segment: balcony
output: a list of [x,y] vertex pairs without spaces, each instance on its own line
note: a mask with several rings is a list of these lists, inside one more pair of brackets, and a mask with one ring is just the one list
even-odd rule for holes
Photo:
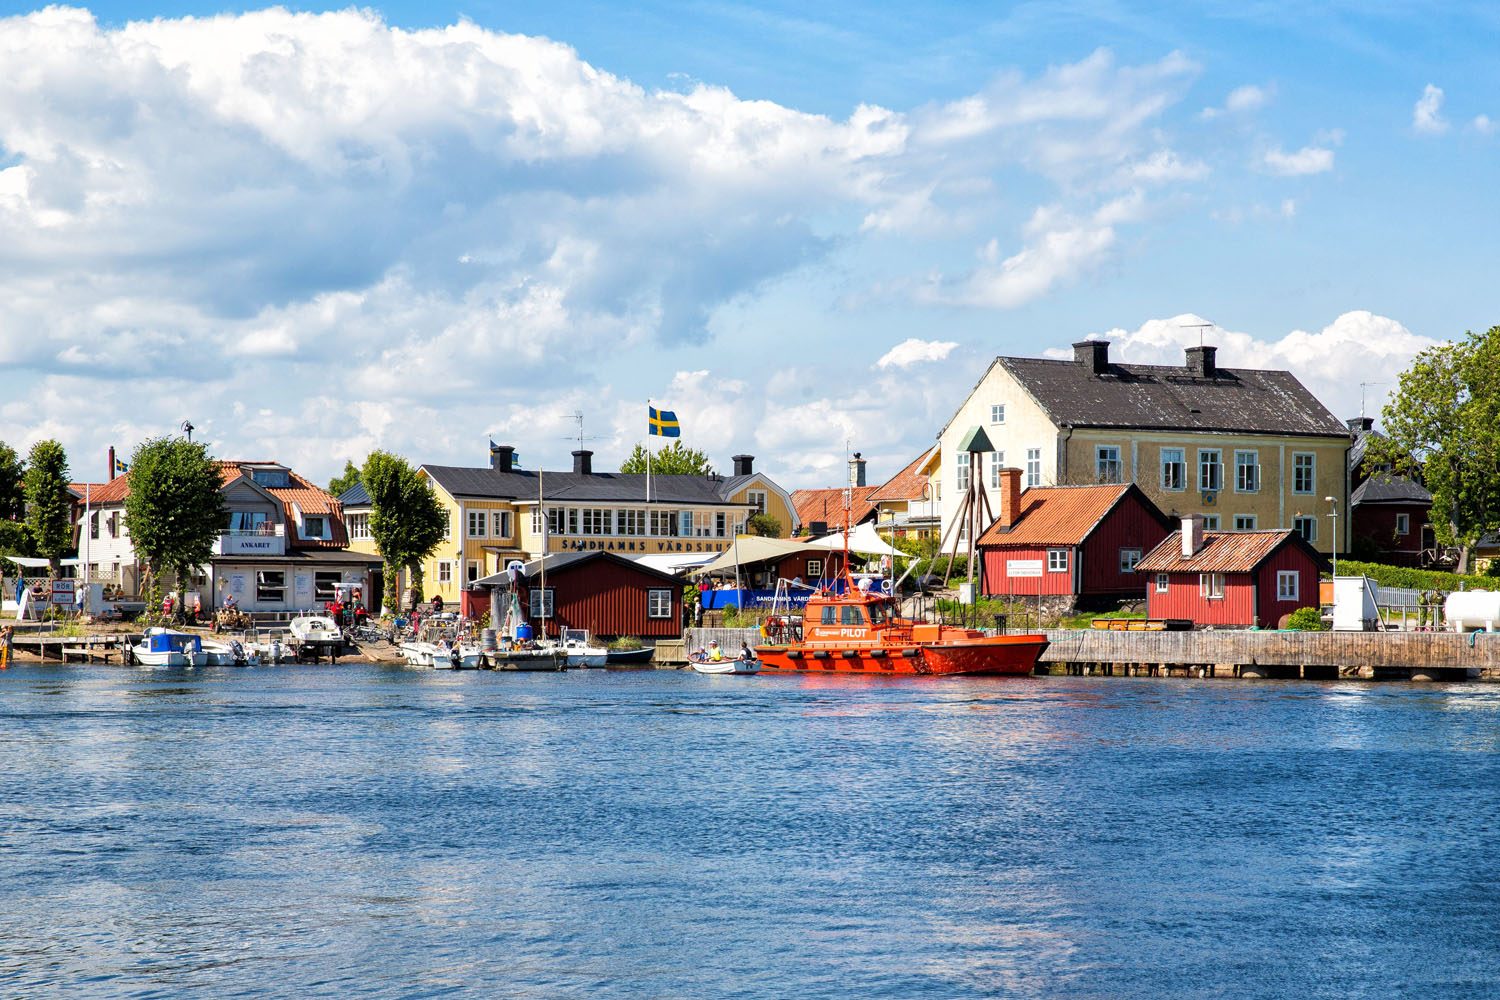
[[267,523],[253,529],[231,529],[221,532],[213,547],[214,555],[285,555],[285,525]]

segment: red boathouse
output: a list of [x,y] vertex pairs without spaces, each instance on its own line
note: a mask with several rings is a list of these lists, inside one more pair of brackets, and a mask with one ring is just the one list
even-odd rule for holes
[[[581,628],[600,638],[634,636],[649,640],[679,637],[682,629],[683,581],[613,552],[595,550],[551,554],[527,563],[518,589],[521,607],[530,623],[544,622],[546,635],[557,637],[561,628]],[[503,572],[476,582],[481,587],[508,590],[507,576]],[[543,561],[545,565],[545,588],[543,578]]]

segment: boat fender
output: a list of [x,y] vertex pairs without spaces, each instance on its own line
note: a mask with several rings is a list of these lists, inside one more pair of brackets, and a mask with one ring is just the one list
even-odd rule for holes
[[901,655],[905,658],[918,658],[920,655],[920,650],[915,648],[907,648],[902,650]]
[[801,659],[803,655],[800,650],[789,650],[785,653],[788,659]]
[[813,659],[828,659],[828,654],[826,651],[818,650],[812,653]]
[[857,659],[859,655],[858,651],[846,650],[841,652],[841,656],[845,659]]
[[874,649],[869,651],[869,655],[873,658],[883,658],[887,656],[887,651],[883,649]]

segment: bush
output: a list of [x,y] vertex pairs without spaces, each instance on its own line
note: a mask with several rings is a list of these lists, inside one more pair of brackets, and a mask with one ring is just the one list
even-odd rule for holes
[[1313,607],[1302,607],[1288,615],[1287,626],[1288,630],[1305,631],[1324,631],[1328,629],[1322,619],[1320,609]]
[[1488,589],[1494,586],[1493,578],[1475,574],[1462,575],[1434,570],[1425,570],[1348,560],[1339,560],[1339,575],[1368,576],[1381,586],[1419,590],[1457,591],[1463,589]]
[[632,636],[619,636],[608,644],[608,649],[615,651],[628,651],[637,650],[643,648],[643,643],[639,638]]

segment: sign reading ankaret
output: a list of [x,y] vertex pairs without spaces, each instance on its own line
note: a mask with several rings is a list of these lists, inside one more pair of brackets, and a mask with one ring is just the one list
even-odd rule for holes
[[[449,515],[449,533],[424,565],[424,595],[440,594],[446,602],[464,600],[471,582],[503,570],[510,560],[530,561],[545,553],[606,552],[625,556],[676,553],[719,553],[730,547],[750,516],[763,512],[779,521],[788,536],[799,524],[788,493],[755,468],[752,455],[734,455],[732,475],[652,475],[595,471],[590,450],[573,451],[573,467],[565,472],[520,469],[510,446],[493,446],[487,467],[420,466],[419,471],[429,479]],[[349,504],[347,508],[356,518],[360,510]]]

